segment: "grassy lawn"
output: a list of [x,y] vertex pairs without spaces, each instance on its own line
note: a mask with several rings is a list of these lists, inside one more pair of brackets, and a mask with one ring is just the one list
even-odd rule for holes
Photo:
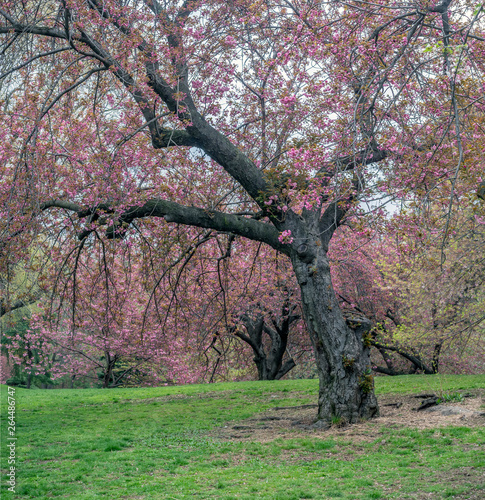
[[[277,406],[293,406],[316,403],[318,386],[316,379],[272,382],[247,382],[155,388],[100,390],[16,390],[16,493],[7,491],[7,387],[2,385],[2,499],[19,498],[108,499],[251,499],[286,500],[339,498],[365,500],[370,499],[485,498],[485,428],[476,426],[444,427],[437,429],[383,428],[370,424],[363,429],[363,439],[356,440],[332,434],[297,431],[265,442],[214,438],[214,429],[239,423]],[[449,393],[485,388],[485,376],[410,376],[376,379],[377,393],[382,395],[426,392]]]

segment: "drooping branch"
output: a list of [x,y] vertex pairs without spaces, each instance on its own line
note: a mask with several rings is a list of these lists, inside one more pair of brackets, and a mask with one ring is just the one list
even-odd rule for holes
[[398,353],[401,356],[408,360],[416,366],[426,374],[434,374],[435,372],[431,369],[421,360],[419,356],[413,355],[403,350],[396,346],[383,345],[378,342],[374,340],[370,340],[371,345],[379,349],[384,349]]

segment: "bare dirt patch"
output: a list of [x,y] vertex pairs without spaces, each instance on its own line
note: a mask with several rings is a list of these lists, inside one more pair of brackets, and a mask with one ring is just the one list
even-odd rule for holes
[[[313,427],[316,417],[317,409],[316,405],[304,405],[292,407],[277,407],[242,422],[229,422],[211,432],[211,436],[222,440],[267,442],[279,438],[294,438],[306,435],[314,435],[327,438],[332,436],[347,437],[355,443],[372,441],[379,437],[379,431],[380,427],[427,429],[454,426],[476,427],[485,425],[485,390],[471,390],[465,394],[463,401],[443,403],[430,409],[420,411],[416,411],[423,398],[419,398],[414,395],[383,395],[378,398],[380,407],[380,417],[371,420],[345,427],[334,426],[329,429],[317,429]],[[445,409],[449,411],[440,411],[440,406]]]

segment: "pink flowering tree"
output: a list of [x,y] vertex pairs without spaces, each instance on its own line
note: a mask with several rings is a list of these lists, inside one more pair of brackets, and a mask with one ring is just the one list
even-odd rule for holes
[[314,350],[320,382],[318,416],[324,423],[336,416],[352,423],[379,414],[370,373],[370,350],[363,338],[370,324],[351,327],[344,319],[331,279],[328,251],[333,234],[350,216],[359,215],[364,205],[374,210],[377,194],[407,198],[409,194],[454,200],[460,176],[465,190],[476,189],[483,169],[475,146],[483,136],[480,128],[467,127],[464,135],[462,124],[483,112],[483,12],[460,0],[368,3],[354,0],[325,3],[256,1],[218,2],[199,1],[35,0],[28,2],[1,0],[2,76],[2,169],[1,199],[2,245],[21,258],[33,236],[44,233],[51,243],[86,253],[92,241],[100,237],[105,245],[116,245],[108,240],[126,238],[133,245],[156,245],[164,225],[183,225],[239,236],[268,245],[291,261],[292,272],[300,288],[303,316]]
[[[150,312],[150,292],[147,288],[142,269],[128,258],[122,258],[104,248],[101,255],[96,255],[97,248],[93,245],[90,253],[80,253],[64,260],[60,271],[55,265],[44,271],[41,278],[44,283],[50,283],[54,299],[38,305],[44,310],[32,317],[28,334],[13,340],[12,348],[28,339],[42,346],[43,359],[36,359],[36,370],[52,373],[54,378],[64,377],[90,379],[93,384],[106,388],[130,384],[140,385],[186,383],[198,381],[201,375],[195,361],[198,357],[196,338],[177,335],[177,331],[172,331],[170,321],[162,332],[158,315],[163,314],[166,304],[160,303],[156,314]],[[52,248],[51,253],[52,260],[56,263],[56,252],[63,256],[62,248]]]
[[[234,360],[230,359],[236,352],[239,366],[248,364],[248,359],[252,358],[257,368],[258,380],[271,380],[280,379],[296,366],[299,357],[311,348],[301,318],[299,289],[290,271],[289,262],[269,247],[256,244],[251,241],[230,237],[224,246],[218,248],[212,258],[208,260],[207,245],[197,258],[205,263],[204,272],[199,270],[198,284],[200,288],[190,301],[191,310],[196,302],[195,295],[204,297],[204,318],[212,318],[209,331],[213,333],[211,349],[221,348],[219,361],[233,366]],[[228,350],[224,343],[231,345],[231,356],[222,355]],[[245,356],[247,361],[240,362]],[[248,346],[252,353],[248,352]]]
[[299,290],[290,271],[289,262],[269,247],[242,238],[206,232],[204,236],[193,241],[180,251],[179,258],[175,259],[168,254],[153,260],[153,266],[166,270],[163,276],[150,285],[153,291],[149,308],[152,314],[159,314],[161,308],[164,312],[162,323],[170,319],[170,331],[177,331],[177,337],[197,339],[200,355],[199,362],[206,365],[205,380],[210,381],[254,376],[256,366],[259,380],[279,379],[295,366],[299,358],[311,348],[301,319]]

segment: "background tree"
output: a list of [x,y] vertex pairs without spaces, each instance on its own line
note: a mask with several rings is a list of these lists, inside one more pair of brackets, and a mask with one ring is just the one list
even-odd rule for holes
[[[257,367],[259,380],[278,380],[287,374],[290,370],[296,366],[296,362],[291,355],[283,364],[283,359],[288,349],[288,343],[291,325],[300,319],[299,315],[295,313],[296,305],[290,303],[290,297],[283,303],[281,311],[278,316],[270,313],[270,321],[268,321],[263,312],[255,310],[242,314],[239,319],[240,323],[244,326],[246,333],[236,327],[234,334],[249,345],[252,349],[254,354],[254,361]],[[264,335],[266,332],[269,342],[266,348]]]
[[[154,314],[163,304],[164,317],[170,316],[171,330],[176,329],[178,337],[196,338],[201,352],[207,361],[207,381],[243,376],[244,371],[248,377],[253,371],[248,357],[252,357],[258,368],[258,378],[266,380],[282,377],[294,366],[301,354],[311,348],[301,324],[296,323],[300,319],[298,286],[292,277],[288,262],[268,247],[250,241],[221,234],[207,232],[205,237],[191,244],[181,253],[176,266],[171,266],[169,253],[164,263],[157,259],[155,267],[170,270],[154,284],[151,307]],[[253,321],[256,317],[258,327],[253,329]]]
[[46,364],[47,372],[39,375],[37,369],[44,356],[42,343],[38,344],[31,341],[29,333],[30,320],[32,313],[38,311],[37,303],[41,300],[43,293],[37,281],[36,265],[42,260],[39,244],[30,248],[27,262],[18,261],[1,267],[0,278],[0,323],[2,370],[2,383],[8,382],[12,385],[20,385],[30,389],[32,384],[45,386],[52,383],[49,372],[49,359]]
[[43,342],[36,339],[31,333],[29,320],[24,318],[18,318],[13,323],[11,319],[2,321],[1,353],[6,357],[6,366],[3,368],[8,369],[8,376],[3,377],[6,384],[24,387],[29,389],[33,386],[44,387],[54,384],[52,377],[51,368],[55,361],[55,357],[49,356],[49,352]]
[[472,211],[460,203],[454,213],[449,237],[443,245],[443,226],[447,221],[434,217],[435,213],[431,208],[424,226],[422,217],[409,207],[388,220],[388,230],[385,234],[373,233],[370,242],[357,231],[347,231],[345,245],[337,244],[332,251],[334,281],[343,309],[363,314],[373,322],[370,342],[380,354],[386,366],[380,366],[375,360],[373,368],[377,372],[392,375],[417,372],[431,374],[443,370],[447,372],[472,372],[482,369],[483,347],[483,263],[483,234],[482,207],[474,206]]
[[[395,256],[383,255],[378,265],[382,276],[381,287],[387,288],[395,296],[394,306],[389,308],[380,329],[380,337],[375,339],[375,347],[382,348],[387,344],[389,351],[399,354],[412,363],[413,369],[426,373],[436,373],[443,368],[447,371],[459,371],[472,372],[480,366],[484,347],[482,342],[484,321],[483,286],[484,282],[483,251],[484,224],[468,210],[463,211],[457,210],[450,223],[450,233],[444,245],[440,237],[436,242],[436,235],[442,234],[437,225],[443,222],[438,219],[432,225],[432,215],[428,219],[429,223],[427,227],[421,224],[407,235],[400,235],[397,240]],[[412,217],[407,215],[409,227],[413,224]]]
[[[38,314],[33,322],[37,338],[56,355],[55,377],[91,377],[95,384],[99,381],[104,388],[130,384],[143,385],[170,383],[185,383],[197,381],[201,378],[197,366],[191,359],[198,358],[197,337],[188,335],[180,336],[178,327],[174,329],[171,317],[161,332],[160,318],[169,308],[167,302],[157,301],[156,310],[150,307],[151,291],[147,289],[143,268],[128,254],[118,255],[115,248],[97,247],[93,245],[88,252],[75,254],[72,259],[64,260],[62,270],[51,270],[51,275],[42,276],[44,283],[50,283],[55,299],[47,305],[42,315]],[[56,260],[54,248],[50,254]],[[71,279],[75,272],[75,279]]]

